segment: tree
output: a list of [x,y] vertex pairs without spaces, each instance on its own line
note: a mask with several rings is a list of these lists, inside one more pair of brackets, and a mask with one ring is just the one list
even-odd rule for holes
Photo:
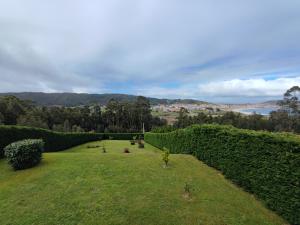
[[30,107],[26,102],[19,99],[13,96],[5,96],[0,98],[0,113],[2,114],[3,118],[2,117],[3,121],[2,122],[6,125],[15,125],[17,124],[17,120],[20,115],[24,115],[28,107],[29,108]]
[[0,125],[3,124],[4,124],[4,117],[0,111]]
[[300,101],[299,103],[300,87],[298,86],[293,86],[293,87],[286,91],[285,95],[284,93],[284,98],[283,100],[279,102],[279,104],[284,111],[288,112],[289,115],[294,115],[299,116],[300,114]]
[[188,114],[189,113],[187,109],[183,107],[181,107],[179,113],[178,117],[176,118],[177,120],[174,124],[175,127],[179,128],[183,128],[188,126],[191,125],[191,122],[189,117]]
[[140,96],[138,96],[135,105],[137,113],[137,117],[139,122],[139,129],[141,132],[143,128],[143,124],[146,131],[150,130],[151,128],[151,119],[152,119],[150,102],[149,101],[146,97]]
[[23,115],[22,115],[18,118],[17,123],[19,125],[35,127],[40,128],[49,129],[49,128],[46,121],[45,122],[41,116],[40,116],[38,111],[30,111]]
[[66,132],[70,132],[71,130],[71,128],[69,120],[68,119],[64,121],[63,127],[63,131]]

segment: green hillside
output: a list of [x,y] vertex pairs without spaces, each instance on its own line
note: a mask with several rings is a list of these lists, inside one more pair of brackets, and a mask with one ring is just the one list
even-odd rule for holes
[[[192,156],[179,154],[170,156],[170,166],[164,169],[160,151],[147,143],[144,150],[131,146],[128,141],[104,141],[90,143],[75,147],[67,151],[55,153],[44,153],[42,163],[34,168],[16,172],[9,167],[3,158],[0,162],[0,217],[1,225],[58,224],[71,224],[132,225],[150,224],[157,225],[191,225],[195,224],[214,225],[257,225],[286,224],[282,219],[267,209],[251,195],[245,192],[228,181],[217,171],[200,162]],[[188,198],[184,193],[184,187],[187,182],[190,187],[192,194]],[[108,153],[102,153],[100,147],[104,142]],[[123,153],[124,147],[128,147],[132,153],[128,154]]]
[[[114,99],[121,102],[134,102],[138,96],[125,94],[98,94],[76,93],[55,93],[33,92],[12,92],[10,93],[0,93],[0,96],[6,96],[11,95],[23,100],[28,100],[32,101],[38,105],[49,106],[57,105],[62,106],[74,106],[95,104],[95,103],[99,104],[106,105],[110,99]],[[192,99],[168,99],[148,98],[151,105],[164,104],[182,103],[186,104],[190,103],[196,104],[201,103],[205,103],[205,102]]]

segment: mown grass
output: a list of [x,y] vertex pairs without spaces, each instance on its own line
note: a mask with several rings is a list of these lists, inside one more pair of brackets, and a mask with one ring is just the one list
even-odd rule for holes
[[[88,146],[102,145],[103,142],[94,142],[79,146],[63,152],[53,153],[45,153],[42,163],[37,167],[14,173],[4,160],[0,161],[0,225],[39,224],[48,225],[59,224],[70,225],[74,224],[133,225],[187,225],[191,224],[216,225],[249,225],[286,224],[283,220],[267,209],[251,195],[243,191],[228,181],[217,171],[205,165],[190,155],[170,155],[170,168],[163,168],[160,151],[147,143],[143,150],[131,145],[128,141],[104,141],[108,153],[102,153],[101,148],[88,148]],[[187,181],[192,187],[191,198],[184,198],[184,186]],[[124,147],[129,147],[131,154],[123,154]]]

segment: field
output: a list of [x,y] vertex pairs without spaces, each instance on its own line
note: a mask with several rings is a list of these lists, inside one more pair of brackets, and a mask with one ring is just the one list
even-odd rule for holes
[[[282,219],[267,209],[251,195],[245,192],[228,181],[217,171],[207,166],[190,155],[183,155],[179,154],[170,156],[170,164],[168,168],[164,168],[161,158],[161,151],[147,144],[143,150],[137,148],[137,145],[131,146],[129,141],[104,141],[85,144],[62,152],[43,154],[43,160],[41,164],[34,168],[16,172],[11,169],[4,160],[0,160],[0,225],[59,224],[70,225],[74,224],[133,225],[191,225],[195,224],[212,225],[256,225],[287,224]],[[190,198],[185,194],[184,189],[186,183],[190,185],[191,193]],[[107,153],[102,153],[99,146],[105,143]],[[123,153],[124,147],[128,147],[132,153],[127,154]]]

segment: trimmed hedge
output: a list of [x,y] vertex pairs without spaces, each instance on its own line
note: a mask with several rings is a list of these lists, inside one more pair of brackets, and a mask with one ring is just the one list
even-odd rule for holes
[[164,147],[170,149],[171,153],[183,153],[192,154],[207,164],[223,172],[225,176],[248,191],[255,194],[258,198],[262,199],[269,208],[275,211],[292,224],[300,225],[300,140],[299,136],[286,134],[279,134],[238,129],[230,126],[212,125],[197,125],[167,133],[145,133],[145,141],[161,149]]
[[4,152],[9,164],[16,170],[20,170],[29,168],[33,167],[38,164],[41,161],[42,157],[42,153],[44,148],[44,144],[43,140],[39,139],[27,139],[20,141],[14,142],[5,147]]
[[67,133],[55,132],[48,130],[36,128],[27,127],[19,126],[8,126],[2,125],[4,126],[0,126],[0,156],[3,155],[3,150],[5,146],[11,143],[19,140],[28,139],[42,139],[45,143],[45,152],[51,152],[63,150],[86,142],[98,140],[103,138],[103,134],[83,133]]
[[60,151],[77,145],[92,141],[107,139],[111,137],[115,140],[131,140],[135,136],[143,135],[139,133],[70,133],[56,132],[49,130],[29,127],[19,126],[12,126],[0,125],[0,158],[4,157],[4,147],[16,141],[27,139],[42,139],[45,143],[45,152],[51,152]]

